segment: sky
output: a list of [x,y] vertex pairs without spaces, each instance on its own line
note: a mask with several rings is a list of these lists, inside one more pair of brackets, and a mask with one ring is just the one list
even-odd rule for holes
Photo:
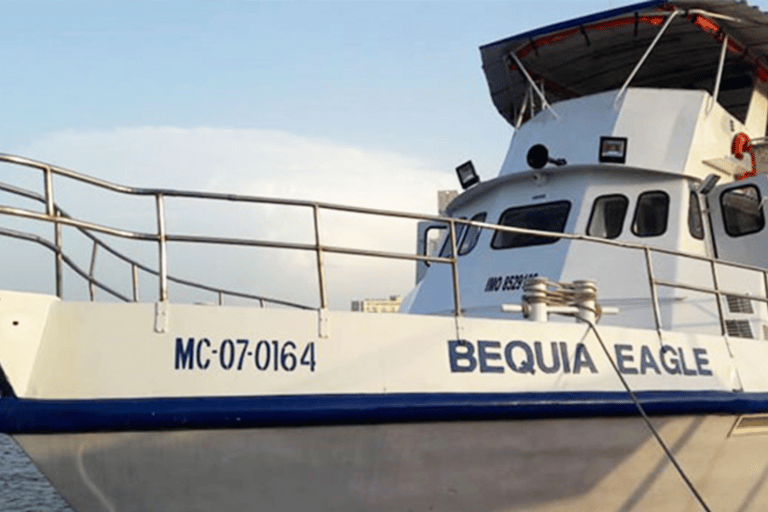
[[104,134],[120,128],[159,127],[279,131],[313,140],[375,152],[383,151],[418,159],[430,167],[450,174],[459,163],[473,157],[482,176],[496,174],[512,131],[491,105],[480,62],[478,46],[537,26],[620,5],[612,1],[473,1],[385,1],[381,2],[291,1],[111,1],[1,2],[4,13],[0,44],[8,50],[2,58],[5,75],[0,91],[4,106],[0,129],[6,150],[41,150],[39,144],[65,134]]
[[[483,180],[497,175],[513,131],[493,107],[481,68],[479,46],[534,28],[630,3],[606,0],[507,1],[413,0],[369,1],[0,1],[0,65],[4,71],[0,86],[0,151],[46,161],[124,185],[190,189],[309,199],[424,213],[436,213],[436,190],[458,188],[454,167],[471,158]],[[229,254],[228,258],[211,256],[205,271],[230,284],[248,274],[273,295],[301,289],[290,265],[310,265],[306,258],[278,258],[277,271],[268,270],[270,257],[259,259],[260,271],[241,269],[242,261]],[[343,262],[336,264],[343,298],[405,293],[413,281],[411,264],[396,278]],[[207,222],[214,231],[246,236],[274,235],[283,228],[296,234],[299,215],[273,210],[236,216],[227,213]],[[395,236],[384,230],[372,236],[364,223],[346,219],[334,241],[351,244],[366,239],[410,251],[416,245],[413,228]],[[111,200],[99,203],[75,192],[68,211],[111,222],[126,220],[127,213],[148,217],[129,205],[120,211]],[[174,215],[179,229],[192,229],[194,208],[180,208]],[[23,287],[16,272],[0,274],[0,287]],[[379,280],[378,285],[351,292],[356,283]],[[768,10],[768,0],[752,3]]]

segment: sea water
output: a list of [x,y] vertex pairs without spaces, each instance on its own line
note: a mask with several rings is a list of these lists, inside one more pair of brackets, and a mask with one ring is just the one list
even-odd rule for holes
[[74,512],[67,505],[63,498],[56,492],[44,476],[40,473],[14,441],[8,436],[0,435],[0,511],[5,512]]

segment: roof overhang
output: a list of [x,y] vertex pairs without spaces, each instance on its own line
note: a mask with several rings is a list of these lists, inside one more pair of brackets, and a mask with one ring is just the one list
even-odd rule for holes
[[652,0],[602,12],[538,29],[480,47],[483,65],[493,101],[499,112],[512,124],[530,117],[530,112],[519,115],[528,98],[529,81],[512,56],[514,54],[533,80],[544,88],[548,103],[621,88],[672,12],[679,11],[631,82],[631,87],[650,87],[713,90],[725,36],[728,42],[718,102],[736,117],[744,119],[751,95],[754,78],[768,80],[768,14],[743,2],[728,0]]

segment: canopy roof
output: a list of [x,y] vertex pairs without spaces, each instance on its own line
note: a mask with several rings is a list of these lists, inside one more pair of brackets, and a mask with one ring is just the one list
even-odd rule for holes
[[[598,13],[537,29],[481,47],[483,66],[495,107],[513,125],[526,100],[529,82],[511,56],[513,51],[533,80],[543,85],[549,103],[562,100],[621,88],[672,12],[679,11],[631,82],[630,86],[713,90],[725,34],[729,40],[718,102],[738,118],[744,120],[755,76],[768,81],[768,14],[743,2],[728,0],[652,0]],[[527,110],[521,119],[526,120],[531,114]]]

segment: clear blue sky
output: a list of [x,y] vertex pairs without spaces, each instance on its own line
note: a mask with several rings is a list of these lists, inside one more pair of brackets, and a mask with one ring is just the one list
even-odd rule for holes
[[495,176],[509,140],[510,129],[493,108],[482,75],[478,46],[538,26],[626,4],[619,1],[600,0],[512,1],[344,1],[131,1],[13,1],[0,3],[2,63],[0,134],[2,151],[22,149],[51,132],[109,130],[117,127],[154,126],[272,129],[370,150],[388,151],[418,158],[448,172],[467,158],[474,158],[483,176]]

